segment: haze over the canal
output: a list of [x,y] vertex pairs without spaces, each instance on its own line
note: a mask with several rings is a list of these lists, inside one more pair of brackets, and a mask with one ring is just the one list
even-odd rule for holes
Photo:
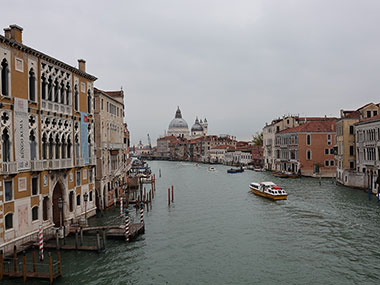
[[228,133],[247,140],[267,122],[280,115],[287,114],[338,116],[340,109],[356,108],[369,102],[377,102],[380,86],[380,32],[379,1],[328,0],[238,1],[217,0],[173,1],[53,1],[25,1],[15,0],[2,3],[2,16],[0,22],[3,29],[12,23],[24,27],[23,42],[27,45],[75,66],[78,58],[86,59],[88,72],[98,77],[96,87],[107,90],[124,88],[126,95],[126,117],[131,133],[132,143],[137,143],[140,138],[146,142],[146,134],[150,133],[153,140],[163,133],[179,105],[186,120],[192,125],[195,116],[208,117],[210,134]]

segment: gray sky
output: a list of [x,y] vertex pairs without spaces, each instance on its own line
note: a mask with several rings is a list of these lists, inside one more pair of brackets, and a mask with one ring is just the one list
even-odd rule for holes
[[132,143],[137,143],[141,138],[145,144],[148,132],[154,142],[164,132],[179,105],[190,129],[196,116],[208,118],[210,134],[228,133],[242,139],[248,139],[266,123],[283,114],[299,114],[305,116],[329,115],[338,117],[340,109],[355,109],[369,102],[379,102],[380,78],[380,1],[372,0],[297,0],[229,1],[225,0],[159,1],[22,1],[2,1],[1,29],[15,23],[23,27],[23,43],[76,67],[78,57],[87,60],[87,72],[98,77],[95,86],[104,90],[119,90],[122,85],[126,95],[126,118],[131,134]]

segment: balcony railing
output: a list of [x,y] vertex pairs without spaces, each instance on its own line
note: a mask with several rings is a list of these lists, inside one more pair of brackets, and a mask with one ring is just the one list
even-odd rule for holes
[[103,148],[114,149],[123,149],[127,148],[127,144],[121,143],[104,142],[103,143]]
[[49,101],[47,100],[42,100],[42,109],[59,113],[62,113],[70,115],[72,114],[72,106],[58,103]]
[[76,158],[75,161],[75,165],[78,166],[84,166],[85,164],[85,159],[83,158]]
[[90,157],[89,158],[89,165],[96,165],[96,156],[92,156]]
[[45,161],[41,160],[32,160],[31,163],[31,170],[34,171],[41,171],[45,169],[44,164]]
[[1,167],[2,174],[6,174],[5,175],[9,174],[13,174],[18,172],[17,166],[17,162],[2,162],[2,169]]

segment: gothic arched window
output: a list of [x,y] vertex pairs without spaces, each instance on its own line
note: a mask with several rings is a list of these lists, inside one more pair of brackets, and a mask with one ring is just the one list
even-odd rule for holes
[[66,88],[66,104],[69,105],[70,105],[71,100],[70,99],[71,92],[69,83],[67,83]]
[[42,141],[42,157],[43,159],[47,159],[47,139],[46,134],[43,134]]
[[48,100],[51,101],[52,101],[53,97],[52,99],[53,93],[53,82],[51,78],[51,76],[48,80]]
[[54,102],[58,103],[59,97],[59,84],[57,80],[57,78],[54,83]]
[[41,78],[42,79],[41,88],[41,96],[44,101],[46,98],[46,79],[44,75],[44,73]]
[[48,147],[49,145],[49,159],[53,159],[53,150],[54,140],[52,136],[53,135],[50,135],[49,140]]
[[10,160],[10,142],[9,137],[8,130],[5,128],[2,133],[2,156],[3,162],[9,162]]
[[78,87],[79,86],[75,85],[74,90],[74,108],[77,112],[79,109],[79,96]]
[[71,158],[71,144],[72,146],[71,141],[69,136],[67,144],[67,158]]
[[36,153],[37,147],[35,135],[33,129],[30,133],[29,139],[30,143],[30,148],[31,160],[36,160],[37,153],[36,155]]
[[88,109],[88,113],[91,113],[91,100],[92,102],[91,98],[91,94],[90,90],[88,90],[87,95],[87,101]]
[[65,88],[63,83],[61,83],[60,88],[60,103],[63,104],[64,104],[65,96]]
[[2,63],[1,61],[1,94],[4,96],[9,96],[9,67],[8,63],[6,59],[3,59]]
[[34,101],[36,101],[35,94],[36,92],[35,87],[35,83],[36,79],[35,74],[33,68],[31,68],[29,72],[29,100]]

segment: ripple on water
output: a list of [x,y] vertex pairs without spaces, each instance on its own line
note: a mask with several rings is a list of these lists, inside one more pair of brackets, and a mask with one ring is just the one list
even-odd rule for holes
[[[226,174],[227,166],[216,165],[216,172],[210,172],[207,165],[196,166],[192,163],[161,162],[153,161],[151,167],[157,178],[157,188],[152,211],[145,214],[146,232],[143,237],[129,244],[118,241],[108,241],[106,252],[99,254],[63,252],[63,266],[64,278],[57,282],[63,284],[306,284],[379,284],[379,256],[377,242],[379,235],[378,219],[380,209],[374,199],[370,202],[364,192],[331,184],[331,179],[322,179],[320,186],[318,180],[305,178],[284,180],[272,177],[270,173],[257,173],[248,170],[241,174],[232,175]],[[248,184],[253,181],[272,181],[285,188],[289,195],[288,200],[275,202],[256,196],[249,192]],[[111,224],[120,221],[118,209],[106,212],[104,217],[96,221]],[[167,190],[173,183],[175,190],[175,203],[168,208],[167,202]],[[162,177],[158,178],[158,169],[161,169]]]

